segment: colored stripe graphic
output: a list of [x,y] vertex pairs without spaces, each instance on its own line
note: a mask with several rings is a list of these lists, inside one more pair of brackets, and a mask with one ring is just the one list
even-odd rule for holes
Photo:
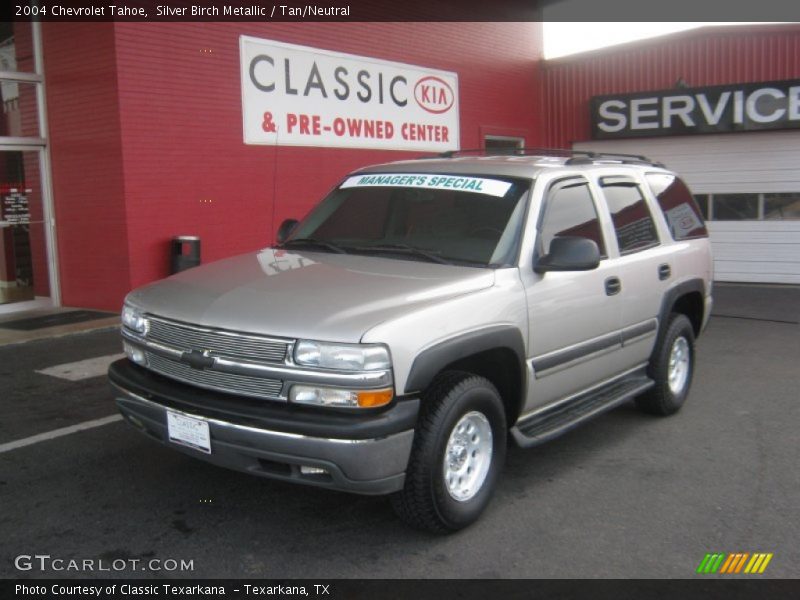
[[738,553],[707,553],[699,565],[696,571],[699,574],[762,574],[773,557],[773,553],[752,553],[740,552]]
[[697,573],[701,573],[708,574],[717,572],[726,556],[724,553],[710,553],[705,555],[697,570]]
[[764,555],[758,553],[754,553],[750,561],[744,571],[747,575],[752,572],[757,572],[758,567],[760,567],[761,562],[763,562]]
[[744,564],[750,556],[750,552],[746,552],[742,555],[742,559],[740,560],[738,565],[736,565],[736,574],[741,573],[743,568],[744,568]]
[[745,563],[745,562],[749,556],[749,553],[744,553],[740,555],[740,558],[736,565],[735,570],[732,567],[731,571],[738,574],[742,569]]
[[735,562],[736,556],[735,554],[729,554],[728,557],[723,564],[720,570],[720,573],[726,573],[730,569],[731,565]]
[[773,553],[768,553],[765,557],[763,562],[760,567],[758,571],[759,574],[763,573],[771,560],[773,556]]
[[705,569],[712,556],[711,554],[707,553],[704,557],[697,569],[696,572],[699,573],[705,573]]
[[735,569],[742,555],[739,553],[733,553],[729,555],[729,559],[720,571],[721,574],[732,573]]
[[730,563],[727,568],[720,571],[721,574],[731,573],[735,572],[735,570],[739,562],[741,557],[741,553],[734,553],[730,555]]

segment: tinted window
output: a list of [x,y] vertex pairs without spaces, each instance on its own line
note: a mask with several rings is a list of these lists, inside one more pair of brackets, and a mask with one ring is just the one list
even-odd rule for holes
[[646,175],[646,179],[653,193],[656,197],[667,222],[673,239],[680,240],[698,237],[707,237],[708,233],[704,224],[703,217],[687,186],[676,176],[664,173],[651,173]]
[[369,194],[361,193],[352,193],[347,201],[335,205],[331,204],[329,208],[335,208],[317,228],[314,232],[314,237],[326,240],[335,240],[351,236],[354,231],[358,232],[359,237],[365,240],[382,239],[387,220],[391,198],[391,188],[380,188],[371,190]]
[[623,180],[604,178],[601,182],[615,229],[620,253],[626,253],[644,249],[658,244],[658,238],[653,220],[641,191],[635,183]]
[[[517,257],[519,240],[523,225],[529,181],[426,174],[352,176],[318,205],[297,227],[287,243],[304,238],[333,243],[348,252],[405,260],[425,260],[413,250],[421,251],[449,261],[480,265],[502,266],[513,263]],[[469,181],[475,184],[475,191],[464,191],[456,187]],[[396,179],[398,183],[374,184],[366,179]],[[436,187],[426,182],[446,182]],[[479,191],[484,184],[488,189]]]
[[602,257],[606,254],[597,213],[587,182],[576,180],[569,183],[558,183],[549,192],[540,234],[541,245],[540,250],[542,255],[548,254],[551,241],[557,237],[574,236],[586,238],[596,242]]

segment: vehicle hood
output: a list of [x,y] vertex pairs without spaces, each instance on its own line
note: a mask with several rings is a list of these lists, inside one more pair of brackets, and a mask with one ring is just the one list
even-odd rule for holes
[[191,269],[131,292],[126,300],[147,313],[199,325],[278,336],[349,342],[358,342],[364,333],[379,323],[442,299],[470,293],[493,286],[494,270],[378,257],[301,251],[295,252],[269,248],[255,253],[238,256]]

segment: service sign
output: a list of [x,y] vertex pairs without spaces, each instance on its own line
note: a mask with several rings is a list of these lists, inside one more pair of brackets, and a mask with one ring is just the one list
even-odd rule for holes
[[244,132],[245,144],[254,144],[383,149],[439,152],[459,149],[459,110],[457,74],[398,63],[245,36],[240,36],[240,51]]
[[800,128],[800,80],[778,81],[659,91],[593,97],[590,102],[593,139],[607,139],[752,131]]

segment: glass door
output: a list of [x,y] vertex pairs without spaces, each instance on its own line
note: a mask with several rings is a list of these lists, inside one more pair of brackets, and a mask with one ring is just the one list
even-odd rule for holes
[[49,298],[50,292],[46,230],[39,162],[39,150],[19,151],[0,150],[0,305]]
[[0,156],[0,314],[39,307],[60,305],[55,248],[55,225],[53,216],[47,143],[46,107],[41,50],[41,32],[39,22],[1,22],[0,27]]

